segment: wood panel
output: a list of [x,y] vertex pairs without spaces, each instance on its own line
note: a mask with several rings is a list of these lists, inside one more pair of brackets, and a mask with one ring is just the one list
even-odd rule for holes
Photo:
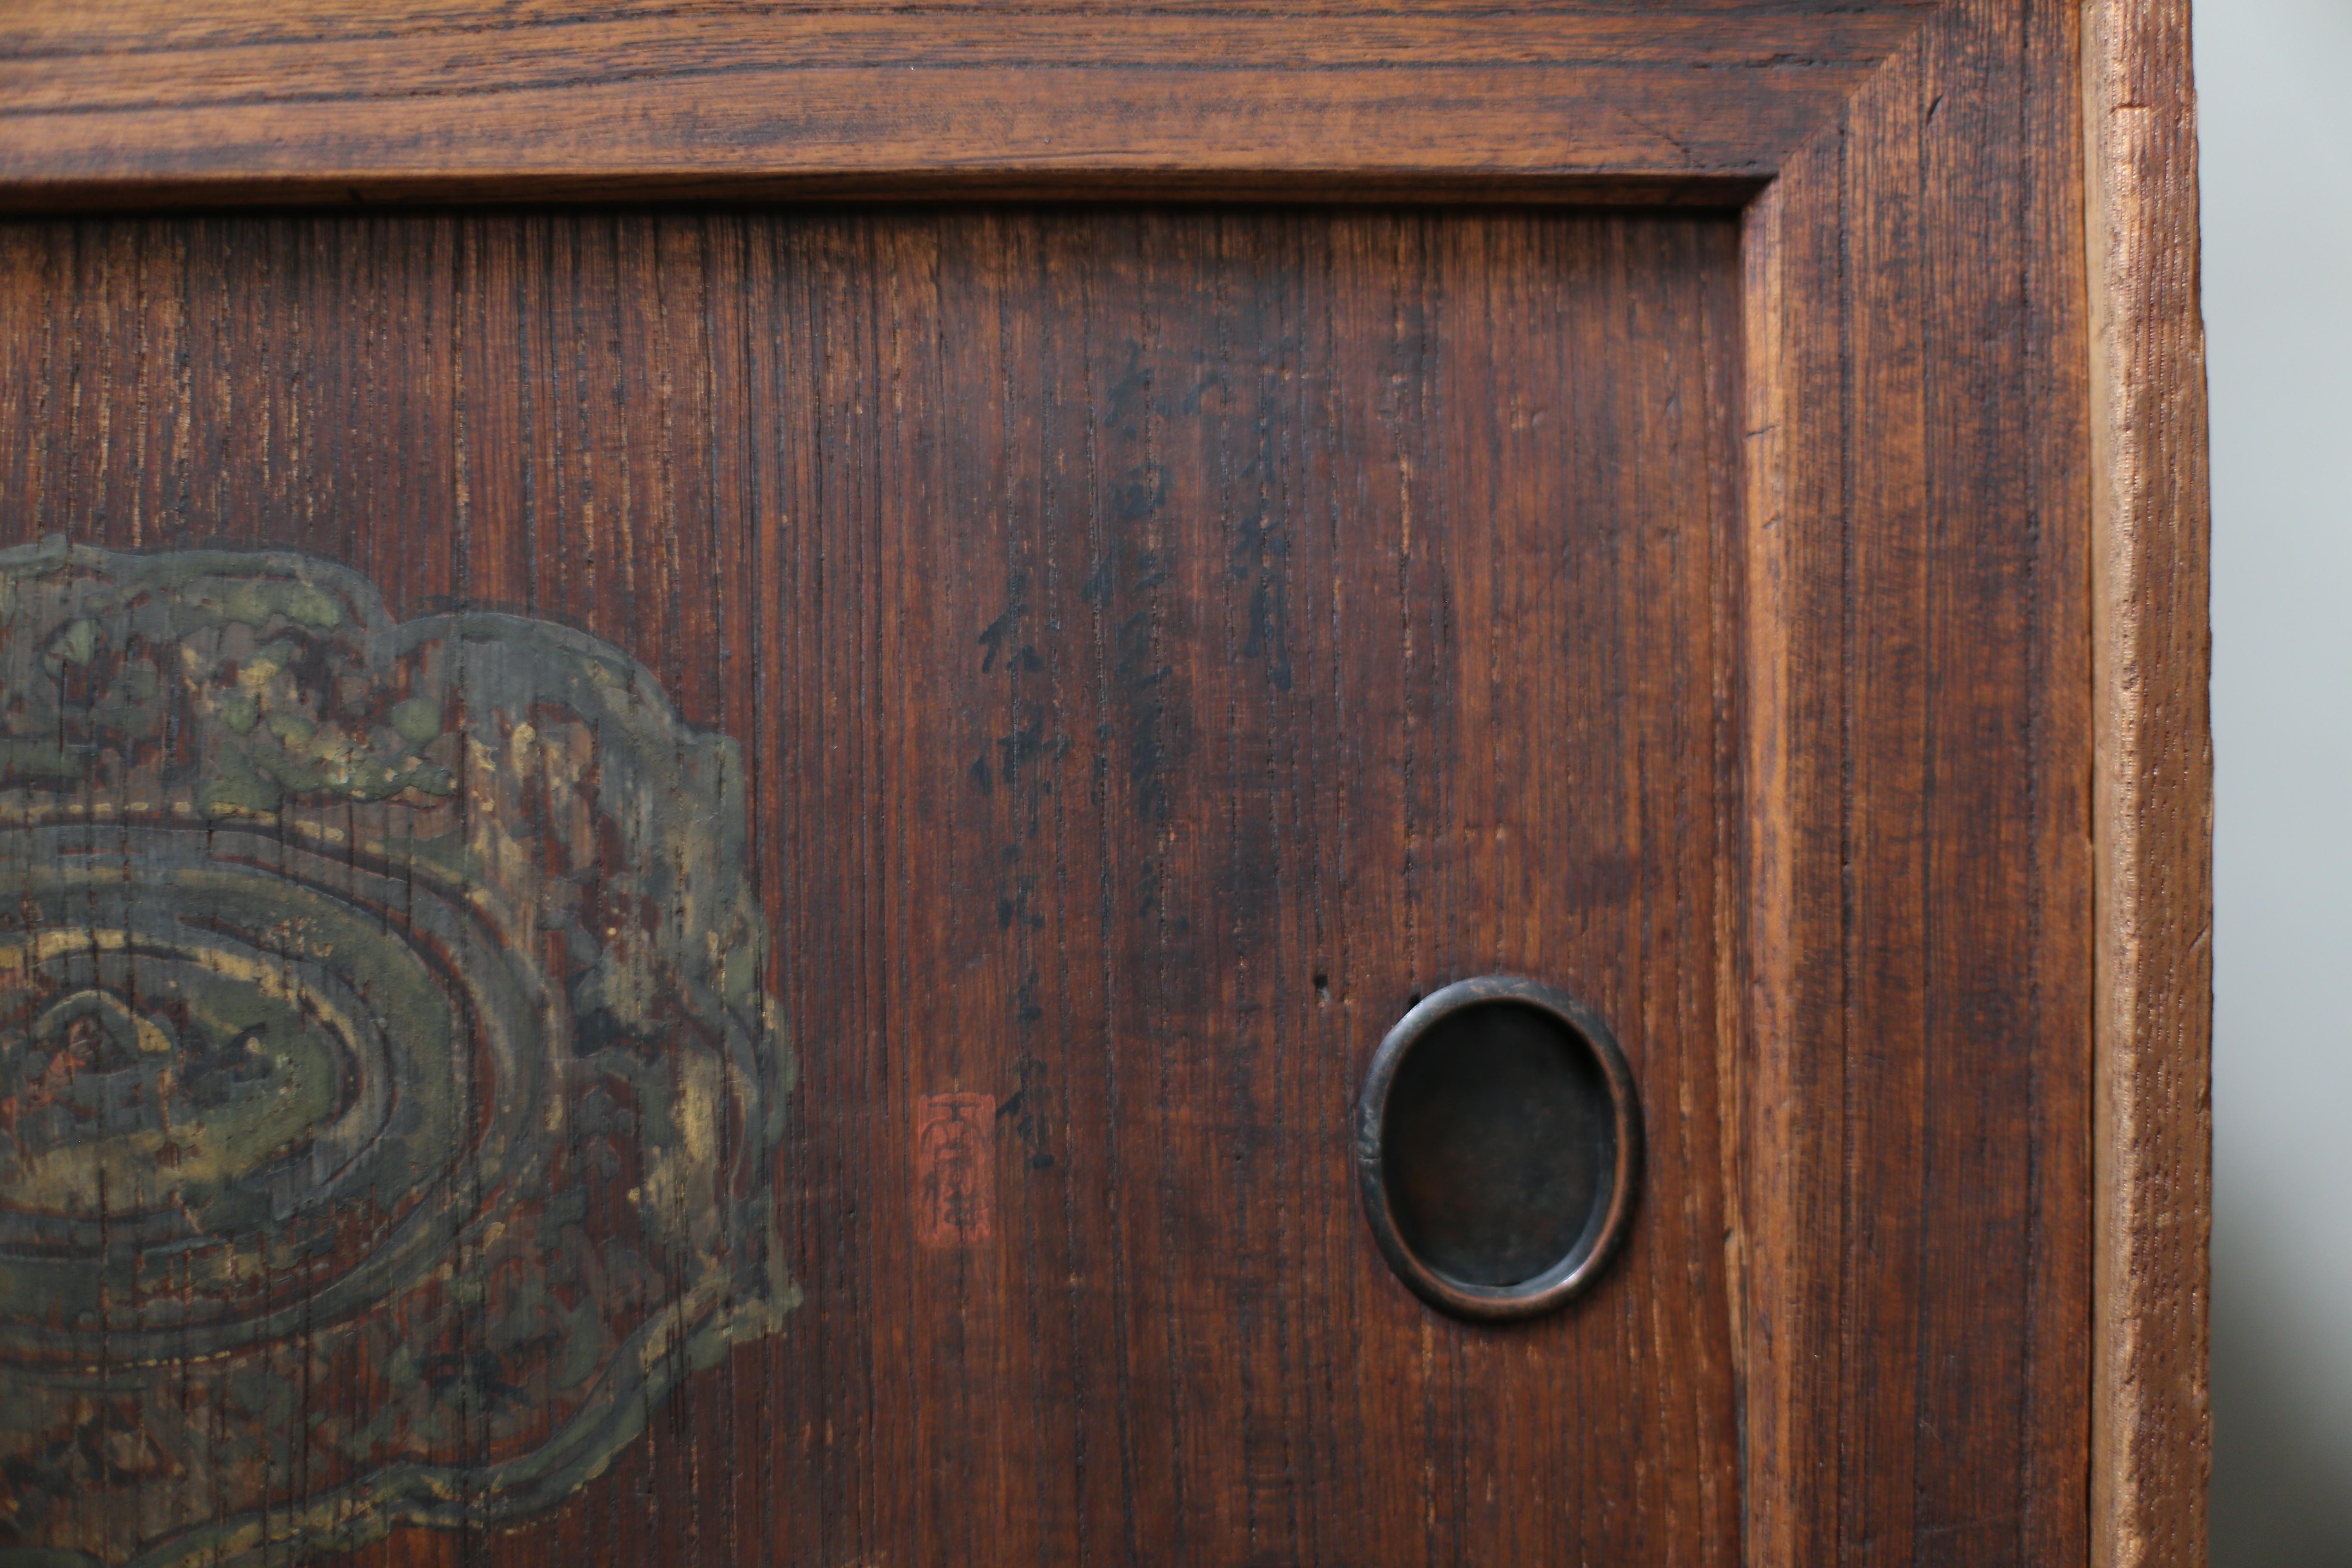
[[[370,1562],[1733,1562],[1739,1519],[1720,1084],[1737,1069],[1721,1031],[1741,835],[1734,812],[1736,232],[1721,221],[1525,213],[999,210],[44,223],[0,233],[0,474],[11,533],[144,551],[269,544],[345,563],[382,587],[395,617],[478,605],[584,627],[646,664],[692,722],[742,742],[750,868],[801,1073],[772,1179],[796,1310],[662,1402],[604,1476],[551,1514],[394,1535]],[[1626,1257],[1569,1313],[1507,1331],[1433,1316],[1388,1274],[1355,1208],[1348,1115],[1370,1047],[1413,997],[1448,980],[1497,969],[1553,978],[1602,1012],[1633,1059],[1649,1120],[1648,1194]],[[299,1434],[367,1390],[321,1379],[285,1417]],[[983,1200],[940,1206],[939,1130],[945,1134]],[[482,1426],[417,1453],[447,1464],[490,1456]]]
[[[1746,1554],[1757,1563],[2073,1561],[2154,1540],[2189,1562],[2203,1456],[2196,1373],[2206,1143],[2193,1094],[2202,1015],[2198,576],[2203,559],[2191,331],[2183,313],[2185,58],[2174,12],[1974,0],[1885,8],[1691,0],[1668,5],[1533,5],[1405,16],[1318,7],[1292,32],[1245,7],[1026,9],[916,27],[871,12],[766,22],[737,34],[750,99],[706,71],[714,11],[515,10],[406,6],[396,18],[316,5],[257,22],[236,6],[18,9],[5,78],[30,101],[68,81],[121,100],[80,118],[44,109],[0,125],[0,197],[14,206],[479,195],[1031,193],[1687,201],[1741,206],[1741,480],[1736,671],[1724,697],[1740,735],[1716,989],[1736,1227],[1726,1239],[1741,1367]],[[76,444],[177,440],[156,414],[100,413],[89,372],[10,405],[3,439],[27,452],[89,408]],[[88,274],[47,254],[0,309],[92,289],[84,331],[126,368],[165,338],[120,314]],[[474,381],[436,392],[551,444],[546,395]],[[421,467],[451,505],[473,506],[482,452],[434,426]],[[57,482],[136,520],[174,491],[56,462]],[[260,435],[261,489],[286,484],[271,414],[304,394],[286,377],[231,413]],[[415,229],[449,280],[510,274],[432,223]],[[452,559],[408,531],[364,545],[391,571],[448,574]],[[596,42],[579,97],[545,86],[570,25]],[[509,493],[584,494],[579,452]],[[2106,1166],[2105,1262],[2092,1278],[2093,1147]],[[2105,728],[2098,881],[2091,865],[2094,716]],[[620,37],[646,44],[643,74],[606,71]],[[736,364],[755,340],[717,331],[710,363]],[[429,59],[453,90],[446,102],[401,70]],[[2095,377],[2084,301],[2109,312]],[[2091,1133],[2095,1003],[2105,1100]],[[407,291],[399,309],[433,320],[437,282]],[[593,504],[607,528],[617,480],[602,468]],[[646,318],[624,314],[614,337],[644,353]],[[991,55],[1000,16],[1035,41]],[[608,600],[639,615],[640,571]],[[720,119],[698,123],[680,103],[709,94]],[[633,460],[629,527],[650,504]],[[2093,472],[2094,389],[2107,455]]]

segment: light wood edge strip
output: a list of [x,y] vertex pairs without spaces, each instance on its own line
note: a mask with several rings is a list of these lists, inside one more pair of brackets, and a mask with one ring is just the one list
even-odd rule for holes
[[1845,1119],[1807,1110],[1844,1104],[1843,931],[1836,871],[1846,826],[1836,781],[1843,774],[1843,744],[1822,744],[1823,718],[1843,704],[1842,654],[1809,631],[1844,611],[1834,566],[1848,521],[1840,497],[1823,488],[1848,411],[1835,356],[1843,300],[1822,289],[1838,249],[1844,127],[1842,117],[1797,150],[1742,216],[1743,315],[1741,787],[1747,889],[1739,961],[1746,979],[1738,1110],[1737,1245],[1745,1285],[1732,1328],[1742,1348],[1739,1405],[1743,1436],[1742,1562],[1755,1568],[1808,1568],[1836,1552],[1838,1386],[1850,1348],[1840,1331]]
[[2199,289],[2197,151],[2188,0],[2084,0],[2086,208],[2092,356],[2095,925],[2092,1459],[2093,1568],[2181,1568],[2205,1563],[2210,1432],[2208,1378],[2210,1164],[2211,758],[2208,703],[2209,518],[2205,376]]
[[1778,184],[1761,194],[1742,215],[1744,588],[1742,797],[1748,853],[1743,964],[1747,974],[1745,1071],[1736,1076],[1737,1175],[1730,1188],[1745,1294],[1733,1301],[1743,1437],[1743,1562],[1765,1566],[1794,1563],[1798,1532],[1794,1494],[1806,1471],[1789,1388],[1788,1345],[1801,1342],[1807,1328],[1790,1274],[1787,1229],[1801,1208],[1801,1169],[1789,1124],[1795,1002],[1790,933],[1797,917],[1790,794],[1791,624],[1798,565],[1790,560],[1795,510],[1790,474],[1795,414],[1782,334],[1787,326],[1789,191]]

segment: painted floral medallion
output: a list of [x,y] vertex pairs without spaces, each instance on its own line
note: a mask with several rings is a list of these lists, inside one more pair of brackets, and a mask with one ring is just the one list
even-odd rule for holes
[[372,585],[341,567],[278,553],[116,554],[53,543],[0,554],[0,1544],[40,1563],[282,1562],[372,1539],[399,1523],[486,1526],[555,1503],[605,1467],[683,1375],[777,1325],[798,1298],[782,1272],[771,1185],[792,1066],[766,984],[767,923],[749,879],[742,766],[730,741],[685,726],[650,674],[603,642],[515,616],[460,613],[394,625]]

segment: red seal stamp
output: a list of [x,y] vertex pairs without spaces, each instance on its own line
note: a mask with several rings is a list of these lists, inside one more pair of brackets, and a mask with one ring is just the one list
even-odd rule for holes
[[992,1149],[994,1101],[981,1093],[923,1096],[918,1102],[915,1138],[915,1219],[918,1242],[929,1248],[961,1248],[986,1240],[992,1229]]

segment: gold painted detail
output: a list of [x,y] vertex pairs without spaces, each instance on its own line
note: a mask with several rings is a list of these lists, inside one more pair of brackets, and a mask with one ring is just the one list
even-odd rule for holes
[[53,543],[0,553],[0,1472],[32,1483],[0,1489],[0,1542],[57,1563],[291,1562],[372,1539],[398,1523],[478,1527],[551,1504],[604,1468],[681,1376],[777,1326],[799,1297],[782,1271],[771,1185],[792,1066],[766,982],[767,920],[749,881],[742,768],[731,742],[683,724],[652,676],[607,644],[513,616],[464,613],[394,625],[371,584],[340,567],[286,554],[197,552],[133,557]]

